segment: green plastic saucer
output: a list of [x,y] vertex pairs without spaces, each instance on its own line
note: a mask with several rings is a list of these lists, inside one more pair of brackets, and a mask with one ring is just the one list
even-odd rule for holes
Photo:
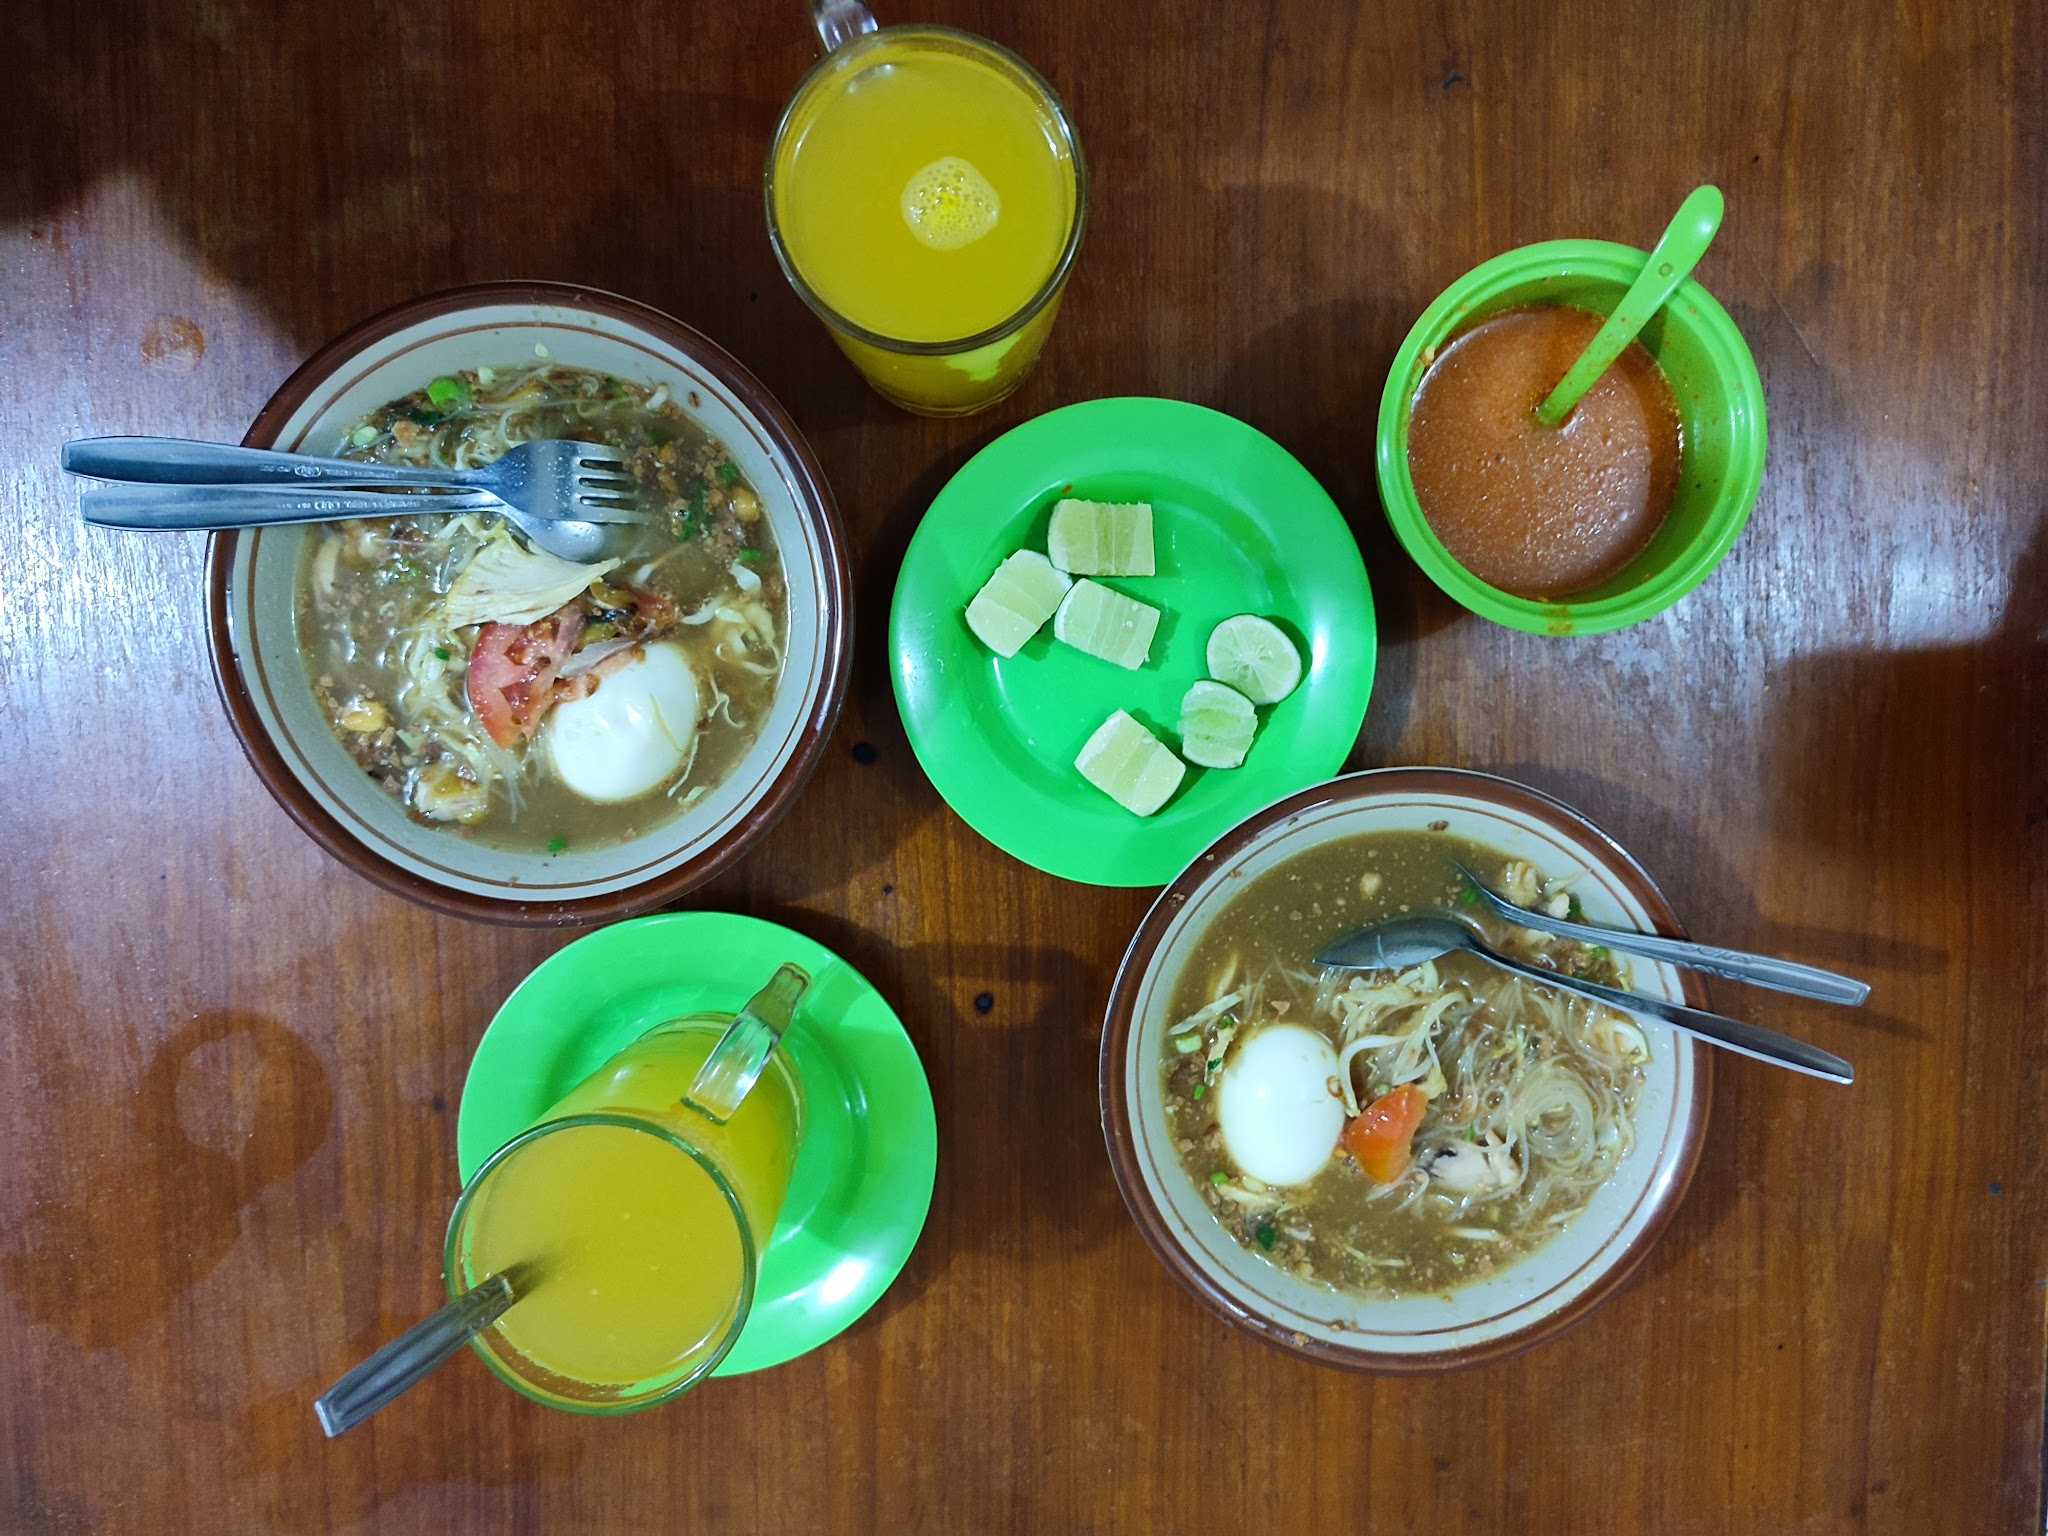
[[[1270,803],[1338,772],[1358,736],[1370,694],[1377,648],[1374,609],[1361,555],[1337,507],[1309,472],[1274,441],[1239,420],[1185,401],[1115,397],[1053,410],[999,437],[959,471],[935,499],[909,545],[895,589],[889,637],[897,702],[914,752],[939,793],[973,829],[1013,856],[1060,877],[1102,885],[1143,886],[1167,882],[1223,832]],[[1051,508],[1061,496],[1153,503],[1158,576],[1098,580],[1163,610],[1148,664],[1130,672],[1054,642],[1049,623],[1010,660],[998,659],[967,630],[962,610],[996,566],[1017,548],[1044,549]],[[1260,711],[1259,732],[1243,765],[1233,771],[1191,768],[1176,795],[1152,818],[1134,817],[1079,776],[1072,764],[1083,743],[1114,709],[1125,709],[1175,748],[1181,696],[1206,673],[1204,650],[1214,624],[1245,611],[1274,619],[1303,650],[1304,682],[1283,702]]]
[[936,1176],[936,1123],[929,1086],[915,1049],[890,1005],[852,966],[810,938],[770,922],[732,914],[693,912],[653,915],[600,929],[566,946],[537,967],[504,1002],[478,1046],[462,1093],[458,1121],[458,1162],[465,1183],[496,1149],[539,1119],[564,1094],[645,1030],[674,1017],[705,1010],[737,1011],[785,960],[809,970],[813,980],[784,1039],[806,1093],[804,1131],[784,1208],[763,1253],[754,1306],[741,1335],[714,1375],[731,1376],[783,1363],[841,1334],[880,1297],[904,1267],[926,1220]]

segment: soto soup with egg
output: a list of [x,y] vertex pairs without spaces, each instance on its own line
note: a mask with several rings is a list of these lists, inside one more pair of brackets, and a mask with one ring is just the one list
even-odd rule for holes
[[788,597],[780,556],[759,498],[725,447],[690,419],[665,386],[651,388],[590,371],[542,364],[447,375],[380,409],[346,435],[342,457],[453,470],[480,467],[527,440],[574,439],[614,446],[658,524],[636,529],[623,557],[581,567],[528,547],[495,514],[445,514],[327,524],[309,532],[296,590],[297,637],[314,695],[349,756],[415,818],[509,847],[560,850],[634,838],[694,804],[730,774],[757,736],[781,677]]
[[1490,945],[1536,966],[1625,988],[1626,970],[1608,949],[1563,941],[1492,918],[1451,862],[1460,859],[1512,903],[1560,916],[1577,913],[1568,884],[1466,840],[1435,832],[1384,832],[1342,839],[1304,853],[1245,883],[1201,935],[1171,995],[1161,1070],[1171,1142],[1217,1220],[1241,1246],[1306,1281],[1369,1297],[1445,1293],[1526,1255],[1566,1226],[1630,1153],[1636,1100],[1650,1054],[1644,1031],[1623,1013],[1503,972],[1466,953],[1394,973],[1319,968],[1308,958],[1345,933],[1403,913],[1454,910],[1477,925]]

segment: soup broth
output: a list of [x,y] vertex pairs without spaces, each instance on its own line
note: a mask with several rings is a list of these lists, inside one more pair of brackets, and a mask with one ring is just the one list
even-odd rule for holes
[[[1488,917],[1450,861],[1460,859],[1512,902],[1561,916],[1577,910],[1575,897],[1529,865],[1444,833],[1370,833],[1309,851],[1245,884],[1202,934],[1173,992],[1162,1067],[1166,1112],[1179,1159],[1221,1224],[1243,1247],[1306,1280],[1371,1297],[1446,1292],[1525,1256],[1567,1225],[1628,1154],[1648,1044],[1627,1016],[1455,954],[1401,973],[1322,970],[1308,958],[1342,934],[1400,914],[1454,911],[1476,922],[1492,946],[1544,968],[1626,987],[1626,972],[1609,950],[1565,942]],[[1281,1023],[1317,1031],[1337,1057],[1327,1091],[1343,1101],[1344,1128],[1336,1151],[1306,1183],[1280,1188],[1246,1174],[1221,1130],[1218,1109],[1233,1063],[1262,1029]],[[1382,1106],[1412,1105],[1406,1143],[1389,1148]]]
[[417,819],[507,846],[555,851],[636,837],[687,808],[730,774],[756,738],[780,682],[788,600],[783,565],[759,498],[723,446],[689,418],[667,391],[569,367],[468,370],[381,408],[347,435],[341,456],[426,467],[478,468],[524,441],[572,438],[616,447],[643,504],[661,513],[615,563],[579,568],[528,549],[496,515],[470,513],[322,525],[309,536],[297,586],[297,634],[310,682],[336,736],[358,764]]

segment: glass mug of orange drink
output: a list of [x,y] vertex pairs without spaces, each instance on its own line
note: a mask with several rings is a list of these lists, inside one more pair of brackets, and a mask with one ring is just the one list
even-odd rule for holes
[[810,980],[801,968],[786,964],[739,1014],[700,1013],[663,1023],[632,1042],[486,1161],[466,1184],[451,1216],[444,1255],[447,1290],[456,1301],[503,1276],[511,1302],[470,1341],[497,1375],[527,1396],[554,1407],[602,1415],[635,1411],[678,1396],[706,1376],[729,1352],[750,1314],[761,1255],[787,1192],[804,1120],[802,1086],[778,1042]]
[[872,14],[852,0],[814,0],[813,11],[827,53],[798,86],[776,130],[765,177],[767,224],[777,258],[792,285],[875,389],[898,406],[928,415],[963,415],[998,401],[1018,387],[1045,344],[1084,231],[1088,182],[1079,141],[1057,95],[1029,65],[993,42],[937,25],[878,28]]

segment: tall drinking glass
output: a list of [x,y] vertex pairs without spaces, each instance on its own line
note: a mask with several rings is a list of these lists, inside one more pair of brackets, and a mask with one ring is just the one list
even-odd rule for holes
[[1043,348],[1082,238],[1088,182],[1079,140],[1056,94],[1028,64],[993,42],[937,25],[878,28],[872,15],[851,0],[815,0],[814,13],[827,53],[798,86],[778,125],[765,174],[765,200],[771,244],[789,281],[877,392],[907,410],[939,416],[966,414],[996,402],[1017,388]]
[[714,1368],[736,1342],[752,1305],[760,1255],[786,1194],[802,1128],[802,1086],[777,1043],[809,978],[786,964],[739,1015],[697,1014],[662,1024],[634,1041],[490,1158],[467,1183],[451,1216],[444,1258],[451,1300],[496,1274],[513,1275],[518,1301],[471,1342],[495,1373],[521,1392],[550,1406],[600,1415],[635,1411],[684,1393]]

